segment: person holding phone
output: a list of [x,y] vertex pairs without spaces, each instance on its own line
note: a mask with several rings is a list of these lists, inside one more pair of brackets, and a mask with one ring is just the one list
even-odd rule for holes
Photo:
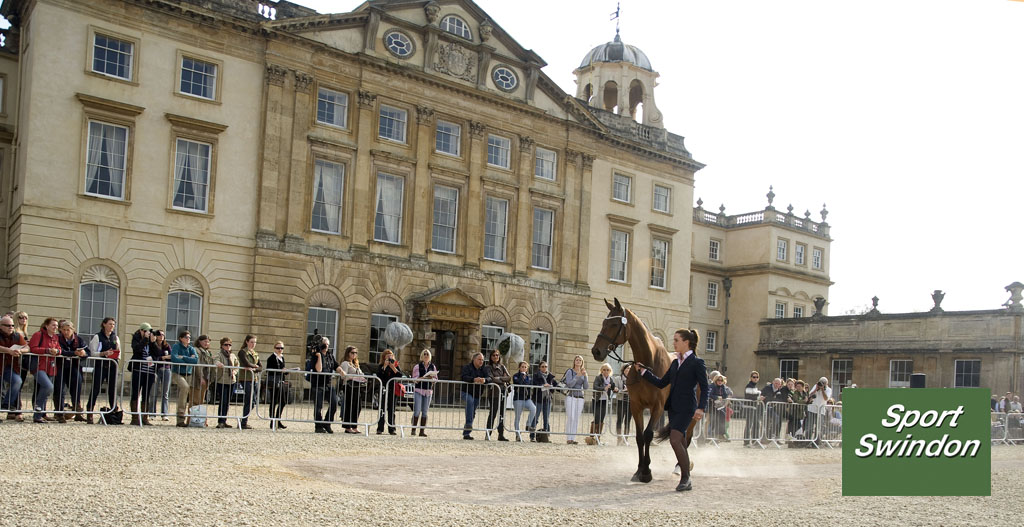
[[395,420],[395,396],[392,389],[388,389],[389,381],[394,378],[399,378],[404,376],[396,359],[392,350],[386,348],[381,355],[377,376],[380,380],[384,388],[380,405],[380,416],[378,421],[376,434],[382,435],[385,423],[385,411],[387,412],[388,432],[391,435],[396,435],[396,430],[394,426]]
[[[65,394],[70,391],[72,407],[75,412],[74,421],[84,422],[86,418],[81,414],[82,360],[88,356],[87,346],[84,340],[77,335],[73,322],[66,320],[61,320],[58,325],[60,334],[59,343],[62,351],[58,360],[53,398],[55,411],[63,412]],[[67,419],[66,415],[62,413],[57,413],[57,423],[65,423]]]

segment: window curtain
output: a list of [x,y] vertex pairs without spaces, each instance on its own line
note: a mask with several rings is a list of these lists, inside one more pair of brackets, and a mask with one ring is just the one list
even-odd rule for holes
[[400,243],[400,234],[402,214],[403,186],[403,180],[394,176],[381,174],[378,179],[377,194],[377,215],[378,239],[394,243]]
[[126,129],[101,123],[91,122],[89,130],[89,151],[87,173],[87,192],[94,194],[122,197],[122,177],[125,167],[124,147],[126,143]]
[[317,162],[317,167],[314,184],[315,193],[314,197],[313,228],[320,230],[336,233],[340,232],[341,215],[341,206],[343,190],[343,167],[339,165]]

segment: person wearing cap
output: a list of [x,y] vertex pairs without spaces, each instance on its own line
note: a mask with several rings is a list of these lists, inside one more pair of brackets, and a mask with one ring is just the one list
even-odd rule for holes
[[152,326],[148,323],[142,323],[132,337],[132,345],[133,354],[129,363],[129,369],[131,373],[130,396],[130,403],[131,425],[151,425],[147,414],[147,406],[155,375],[153,352],[155,348],[152,339]]
[[176,427],[187,427],[186,413],[188,408],[188,399],[190,388],[189,378],[193,372],[192,365],[198,364],[198,354],[196,350],[191,344],[191,335],[189,331],[184,329],[179,331],[178,340],[172,347],[170,353],[170,361],[175,364],[172,368],[172,379],[177,388]]
[[230,338],[225,337],[220,340],[220,353],[217,357],[216,362],[217,372],[215,378],[217,386],[215,391],[218,401],[218,423],[217,428],[233,428],[226,420],[234,384],[237,380],[239,361],[232,349],[233,344]]

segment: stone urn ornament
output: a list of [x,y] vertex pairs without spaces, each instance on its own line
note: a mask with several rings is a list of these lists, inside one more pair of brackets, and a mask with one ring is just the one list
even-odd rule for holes
[[945,311],[939,306],[943,300],[945,295],[943,291],[939,290],[934,290],[931,296],[934,303],[933,309],[931,308],[930,312],[935,313],[939,313]]

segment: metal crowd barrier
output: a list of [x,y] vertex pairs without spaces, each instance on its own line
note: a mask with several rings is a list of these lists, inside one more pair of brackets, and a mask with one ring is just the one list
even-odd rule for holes
[[263,378],[267,384],[260,389],[262,396],[257,407],[257,414],[260,419],[269,421],[271,429],[288,428],[284,423],[301,423],[317,425],[341,425],[343,430],[363,428],[360,434],[368,435],[370,427],[378,423],[378,414],[373,407],[375,399],[380,399],[381,381],[376,376],[358,375],[342,375],[336,372],[313,372],[294,369],[275,370],[268,369],[263,371]]
[[[500,386],[493,384],[476,385],[460,381],[415,379],[403,377],[391,379],[381,392],[381,401],[386,403],[388,398],[393,398],[395,408],[393,420],[386,411],[386,404],[380,404],[381,409],[373,413],[375,424],[382,410],[387,428],[396,428],[401,437],[405,438],[407,429],[410,436],[429,431],[448,431],[443,437],[456,438],[465,431],[467,401],[463,388],[475,388],[481,390],[469,432],[482,432],[486,435],[496,430],[499,423],[499,416],[505,412]],[[415,391],[417,387],[422,390],[431,390],[425,424],[419,422],[413,427],[412,420],[415,401]],[[497,405],[496,415],[490,427],[486,426],[492,405]],[[403,384],[405,392],[400,398],[395,393],[395,384]]]
[[[127,416],[139,416],[138,423],[142,427],[142,417],[175,417],[177,422],[179,417],[189,426],[209,426],[209,421],[216,419],[219,425],[228,425],[227,420],[233,420],[238,428],[242,428],[242,421],[259,419],[256,411],[252,406],[246,415],[243,407],[246,401],[245,385],[236,378],[245,367],[210,364],[189,364],[160,361],[128,360],[122,375],[120,405]],[[184,375],[172,374],[170,403],[166,412],[148,407],[156,385],[157,367],[167,364],[174,367],[190,367],[193,373]],[[255,371],[249,394],[254,408],[259,399],[260,373]],[[136,407],[132,399],[132,380],[136,370],[140,384],[138,402],[147,404]],[[220,382],[232,380],[228,371],[237,371],[234,382]],[[177,376],[184,381],[186,388],[178,382]],[[183,397],[181,393],[183,389],[188,391]]]
[[765,415],[765,404],[759,401],[736,398],[727,398],[724,405],[717,408],[709,408],[694,432],[694,439],[704,439],[697,444],[704,442],[709,443],[718,447],[720,442],[741,441],[745,444],[755,444],[762,448],[766,447],[761,442],[764,435],[766,422]]
[[823,406],[819,414],[817,433],[817,437],[821,443],[831,448],[842,443],[842,404]]
[[1005,424],[1006,436],[1005,434],[1004,441],[1005,444],[1020,444],[1024,443],[1024,413],[1018,412],[1006,413]]
[[[48,356],[55,361],[56,374],[49,379],[53,389],[42,403],[40,413],[85,421],[87,417],[99,416],[101,422],[105,422],[99,403],[90,408],[95,385],[101,391],[111,385],[104,376],[98,387],[95,378],[109,370],[116,376],[118,360],[98,357],[78,357]],[[31,420],[36,412],[36,401],[39,387],[36,382],[36,374],[29,370],[20,369],[22,365],[37,366],[40,355],[23,353],[21,358],[5,354],[0,357],[0,412],[23,415],[23,419]],[[95,403],[102,401],[97,393]],[[14,375],[15,365],[18,370],[18,377]],[[52,403],[52,409],[46,409]]]
[[1009,444],[1007,440],[1009,436],[1008,423],[1008,414],[1001,412],[991,412],[991,440],[992,444]]
[[768,402],[765,406],[765,419],[763,439],[781,449],[780,443],[785,440],[789,441],[805,439],[813,439],[819,436],[820,420],[808,419],[808,413],[813,413],[813,409],[806,404],[775,402]]

